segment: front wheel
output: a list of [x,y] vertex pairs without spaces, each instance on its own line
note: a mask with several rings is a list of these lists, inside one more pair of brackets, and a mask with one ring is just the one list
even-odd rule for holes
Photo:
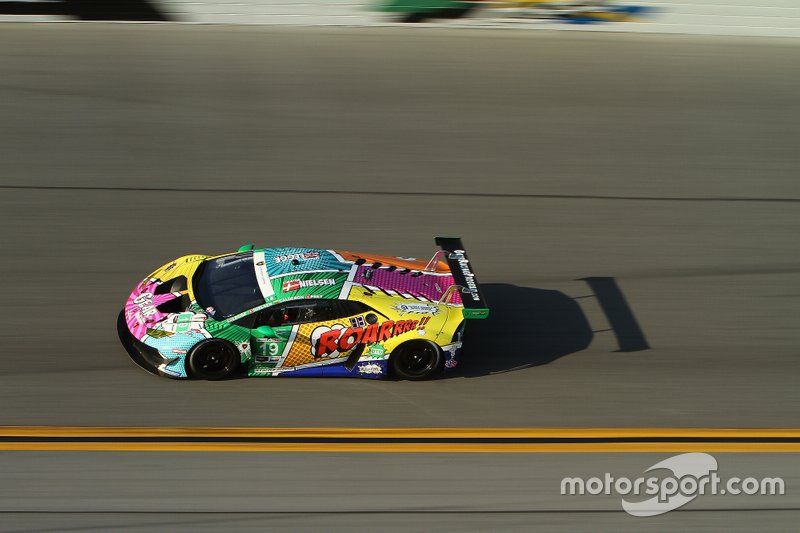
[[429,378],[442,370],[443,358],[440,348],[432,342],[424,340],[415,340],[404,343],[394,350],[389,361],[392,373],[399,378],[410,380],[421,380]]
[[193,347],[187,356],[186,365],[189,376],[207,380],[219,380],[227,378],[233,375],[239,367],[241,355],[235,346],[228,342],[216,339],[203,340]]

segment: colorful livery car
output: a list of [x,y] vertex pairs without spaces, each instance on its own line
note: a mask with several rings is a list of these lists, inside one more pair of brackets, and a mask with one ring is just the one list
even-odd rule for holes
[[118,336],[136,364],[155,374],[174,378],[223,379],[243,372],[250,376],[351,376],[379,378],[389,375],[412,380],[428,378],[457,367],[466,319],[487,318],[489,311],[460,238],[436,237],[439,249],[427,263],[408,258],[308,248],[276,248],[254,249],[252,245],[243,246],[237,252],[218,256],[190,255],[174,260],[146,277],[131,294],[118,318]]

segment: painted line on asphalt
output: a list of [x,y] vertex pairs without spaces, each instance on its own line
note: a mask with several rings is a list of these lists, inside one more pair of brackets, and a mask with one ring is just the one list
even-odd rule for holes
[[0,426],[0,451],[106,451],[229,452],[436,453],[551,453],[701,452],[732,453],[800,453],[800,429],[793,428],[753,429],[673,428],[269,428],[175,427],[76,427],[54,426]]

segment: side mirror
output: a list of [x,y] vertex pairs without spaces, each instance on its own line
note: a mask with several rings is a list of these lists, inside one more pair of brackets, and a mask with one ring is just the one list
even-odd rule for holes
[[238,252],[244,252],[253,250],[254,246],[253,244],[244,244],[246,245],[242,245],[238,250]]
[[253,336],[257,338],[273,338],[277,336],[277,334],[271,326],[264,325],[252,330]]

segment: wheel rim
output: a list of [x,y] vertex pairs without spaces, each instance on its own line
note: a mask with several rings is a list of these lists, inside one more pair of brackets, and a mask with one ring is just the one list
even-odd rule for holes
[[197,366],[203,375],[210,376],[224,374],[227,370],[231,360],[231,352],[221,345],[211,345],[200,351],[197,355]]
[[401,370],[407,375],[415,377],[424,376],[432,370],[437,360],[437,354],[435,349],[429,345],[417,347],[406,350],[401,354],[398,362]]

